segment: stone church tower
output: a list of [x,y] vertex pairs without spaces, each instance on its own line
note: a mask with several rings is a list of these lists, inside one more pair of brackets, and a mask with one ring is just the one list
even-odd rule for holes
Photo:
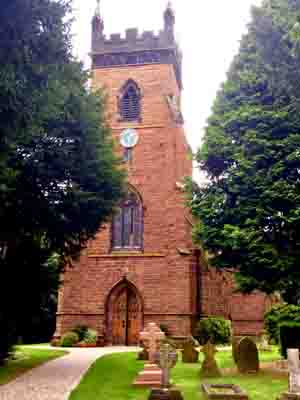
[[[169,4],[164,13],[164,29],[157,35],[150,31],[139,34],[136,29],[127,29],[125,39],[116,33],[107,38],[104,34],[104,25],[99,6],[92,21],[92,54],[93,86],[104,90],[107,95],[107,113],[118,153],[128,174],[128,186],[127,193],[110,224],[101,229],[96,238],[81,255],[80,260],[72,270],[67,270],[64,276],[64,284],[60,292],[56,336],[58,337],[78,324],[84,324],[98,331],[99,343],[132,345],[138,343],[139,332],[148,321],[165,325],[173,336],[180,337],[190,335],[196,320],[206,314],[230,316],[228,297],[232,298],[232,283],[224,284],[225,280],[199,266],[199,251],[193,249],[191,234],[191,221],[185,208],[182,181],[184,177],[192,175],[192,163],[183,127],[183,119],[180,108],[182,84],[181,53],[176,43],[174,35],[175,13]],[[254,311],[252,317],[254,324],[244,323],[244,331],[255,334],[261,329],[261,316]],[[252,310],[263,304],[262,296],[258,296],[249,303]],[[239,305],[244,302],[239,298],[235,302],[237,313],[241,314]]]

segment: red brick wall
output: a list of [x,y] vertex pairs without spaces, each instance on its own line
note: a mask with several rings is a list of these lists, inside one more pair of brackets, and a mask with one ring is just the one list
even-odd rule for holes
[[260,293],[254,293],[250,295],[245,295],[236,292],[233,275],[228,273],[219,273],[212,269],[203,271],[203,275],[201,289],[202,297],[202,312],[204,315],[223,316],[231,320],[234,335],[240,336],[244,335],[259,336],[263,329],[263,321],[264,313],[267,307],[267,297]]

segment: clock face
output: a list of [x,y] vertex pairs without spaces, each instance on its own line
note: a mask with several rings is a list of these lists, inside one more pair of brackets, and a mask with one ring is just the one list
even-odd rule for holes
[[132,148],[137,145],[139,138],[139,136],[136,130],[130,128],[123,131],[120,136],[120,142],[123,147],[128,148]]

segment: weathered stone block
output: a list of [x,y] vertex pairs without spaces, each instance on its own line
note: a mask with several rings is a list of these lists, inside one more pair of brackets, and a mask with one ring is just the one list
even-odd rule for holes
[[206,399],[211,400],[247,400],[249,399],[248,395],[244,392],[242,390],[239,386],[235,385],[225,384],[202,384],[202,390]]
[[175,389],[170,389],[166,390],[162,389],[153,389],[151,392],[149,397],[148,400],[184,400],[182,395],[180,391]]
[[238,344],[237,351],[237,365],[239,372],[244,373],[255,373],[259,371],[259,361],[258,350],[256,345],[250,338],[244,337],[246,338],[242,338]]

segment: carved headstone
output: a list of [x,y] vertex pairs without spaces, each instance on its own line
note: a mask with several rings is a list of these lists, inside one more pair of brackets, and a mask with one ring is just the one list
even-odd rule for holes
[[157,387],[161,387],[162,381],[162,371],[155,363],[155,354],[159,351],[160,347],[160,342],[165,336],[158,326],[154,323],[149,323],[144,331],[140,335],[140,341],[142,341],[145,347],[145,351],[149,354],[149,361],[144,364],[144,370],[139,373],[138,376],[134,382],[134,386]]
[[278,399],[279,400],[300,400],[300,370],[299,353],[299,349],[287,349],[288,359],[289,381],[289,391],[287,392],[282,394]]
[[154,357],[156,352],[158,352],[160,346],[160,342],[163,338],[164,340],[165,335],[155,323],[149,323],[146,328],[140,335],[140,340],[144,343],[145,347],[149,354],[149,360],[152,364],[153,363],[155,362]]
[[186,339],[183,345],[182,356],[182,362],[185,363],[197,363],[199,360],[199,352],[196,348],[198,344],[196,340],[192,337],[188,337],[190,338]]
[[239,372],[244,373],[255,373],[259,371],[259,361],[258,350],[256,345],[252,339],[245,337],[240,340],[237,347],[237,365]]
[[169,388],[170,386],[170,370],[176,365],[178,358],[177,352],[173,350],[171,346],[168,344],[163,344],[161,347],[160,352],[156,353],[155,356],[155,361],[160,368],[161,368],[163,373],[162,378],[162,388]]
[[215,359],[215,355],[217,352],[216,346],[209,342],[207,342],[203,347],[201,351],[202,352],[204,353],[204,359],[200,373],[202,378],[203,377],[217,377],[221,376],[221,373],[218,367],[217,363]]
[[288,355],[288,359],[289,379],[289,392],[292,393],[300,393],[300,370],[299,353],[299,349],[288,349],[287,351]]
[[170,388],[170,371],[176,364],[178,358],[177,351],[170,345],[165,343],[161,345],[160,352],[156,353],[155,358],[157,363],[163,372],[162,387],[161,389],[152,389],[148,400],[184,400],[180,391],[174,388]]

